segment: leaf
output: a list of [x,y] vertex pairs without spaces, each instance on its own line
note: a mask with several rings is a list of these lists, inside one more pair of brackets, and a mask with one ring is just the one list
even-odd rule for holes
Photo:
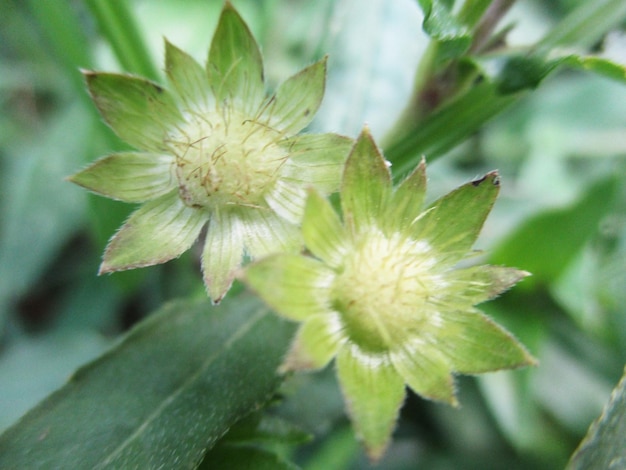
[[531,218],[521,225],[513,234],[494,250],[490,261],[494,264],[499,264],[519,267],[534,274],[523,285],[539,282],[551,283],[560,276],[582,248],[586,241],[597,231],[599,223],[610,207],[610,203],[617,188],[616,179],[600,180],[589,189],[579,201],[571,207],[543,212]]
[[118,346],[78,371],[64,387],[49,397],[0,437],[0,468],[191,468],[199,462],[206,448],[211,448],[230,426],[266,402],[282,380],[275,372],[291,339],[294,327],[272,315],[253,298],[242,296],[212,308],[208,301],[196,303],[181,301],[170,304],[134,328]]
[[233,470],[297,470],[300,468],[292,463],[284,460],[275,454],[264,450],[249,446],[220,445],[213,450],[206,454],[206,458],[198,468],[200,470],[224,469]]
[[450,7],[445,4],[442,0],[417,0],[424,13],[423,29],[432,39],[438,42],[439,48],[437,52],[437,61],[442,62],[460,56],[469,48],[472,39],[467,28],[460,24],[453,15]]
[[588,433],[572,457],[567,467],[568,470],[587,469],[617,469],[626,467],[626,372],[614,390],[609,401],[600,417],[590,427]]

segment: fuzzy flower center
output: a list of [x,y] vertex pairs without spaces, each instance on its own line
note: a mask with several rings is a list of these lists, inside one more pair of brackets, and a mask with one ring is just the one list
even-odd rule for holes
[[202,115],[190,115],[185,124],[178,127],[177,132],[170,137],[170,146],[175,156],[176,172],[180,196],[187,206],[212,209],[224,205],[234,205],[257,206],[261,204],[267,192],[271,190],[279,175],[280,168],[287,159],[289,154],[277,144],[282,136],[278,131],[254,120],[229,107],[225,107]]
[[408,331],[415,332],[432,315],[437,315],[433,303],[446,282],[442,275],[435,270],[436,262],[430,247],[426,242],[408,239],[396,234],[389,238],[379,232],[375,231],[363,236],[345,258],[342,272],[337,275],[333,287],[333,304],[340,313],[348,334],[360,346],[369,350],[383,350],[401,341]]

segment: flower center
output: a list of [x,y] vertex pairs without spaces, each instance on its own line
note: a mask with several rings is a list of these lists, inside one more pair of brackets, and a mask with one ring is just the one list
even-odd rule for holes
[[333,287],[333,298],[334,306],[340,313],[350,338],[363,348],[374,351],[383,350],[402,341],[408,332],[418,330],[431,313],[435,312],[432,302],[445,284],[443,276],[434,269],[436,261],[427,242],[407,239],[397,235],[387,237],[378,231],[367,234],[355,244],[355,248],[346,256],[342,272],[336,277]]
[[180,196],[187,206],[213,208],[224,205],[236,205],[257,206],[262,203],[265,195],[274,185],[278,177],[280,168],[288,157],[287,152],[276,144],[281,137],[278,131],[248,118],[241,113],[229,107],[225,107],[202,115],[190,115],[185,124],[179,127],[176,134],[170,136],[170,146],[176,158],[176,172]]

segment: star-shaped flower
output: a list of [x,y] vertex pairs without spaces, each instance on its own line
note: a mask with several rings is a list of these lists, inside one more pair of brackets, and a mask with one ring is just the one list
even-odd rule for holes
[[313,186],[324,192],[337,191],[344,162],[352,143],[350,139],[334,134],[295,135],[309,124],[320,105],[324,93],[326,69],[326,59],[309,66],[287,80],[268,98],[265,90],[262,59],[258,46],[246,25],[230,3],[226,2],[210,47],[206,69],[188,55],[166,41],[166,72],[170,90],[144,79],[120,74],[85,72],[88,88],[103,118],[118,135],[141,151],[117,153],[103,158],[69,179],[81,186],[108,197],[131,203],[146,203],[135,211],[107,245],[100,271],[104,273],[162,263],[179,256],[193,244],[204,226],[208,225],[202,256],[202,268],[209,295],[217,303],[228,290],[245,253],[253,258],[271,253],[298,250],[301,246],[300,224],[308,187]]
[[534,360],[518,341],[473,306],[495,297],[528,274],[515,269],[495,266],[458,267],[458,263],[467,258],[499,191],[499,178],[496,171],[461,187],[422,210],[426,186],[424,161],[394,192],[388,166],[368,132],[363,131],[346,162],[340,195],[343,222],[324,197],[312,189],[307,200],[302,228],[305,245],[314,257],[291,254],[277,254],[253,263],[242,274],[243,279],[280,315],[302,323],[284,364],[286,370],[321,368],[335,358],[339,381],[356,431],[374,460],[381,456],[387,445],[405,395],[405,384],[425,398],[456,404],[453,373],[473,374],[533,364]]

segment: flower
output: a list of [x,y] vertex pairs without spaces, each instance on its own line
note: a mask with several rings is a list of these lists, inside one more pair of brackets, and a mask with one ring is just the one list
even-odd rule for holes
[[335,357],[338,377],[352,421],[371,458],[377,460],[386,448],[405,395],[404,384],[425,398],[456,404],[452,373],[472,374],[533,364],[534,360],[518,341],[473,306],[503,292],[529,273],[510,268],[493,266],[457,267],[466,258],[500,190],[497,171],[460,187],[422,210],[426,186],[424,161],[393,191],[388,165],[366,129],[358,139],[346,162],[340,194],[343,222],[326,199],[313,189],[308,196],[302,227],[306,247],[313,256],[277,254],[250,264],[240,275],[277,313],[289,319],[302,322],[283,366],[285,370],[322,368]]
[[202,256],[204,281],[214,302],[219,302],[228,290],[245,253],[252,258],[278,251],[295,251],[301,247],[300,224],[306,197],[306,187],[313,186],[324,192],[337,191],[343,164],[353,141],[334,134],[296,134],[310,123],[322,100],[325,85],[326,63],[324,58],[286,80],[271,97],[266,97],[261,53],[247,26],[230,3],[226,2],[210,47],[207,65],[204,69],[188,55],[166,41],[166,73],[170,90],[142,78],[112,73],[85,72],[85,76],[92,98],[107,124],[122,138],[141,151],[118,153],[104,157],[69,179],[74,182],[101,195],[131,203],[144,203],[111,239],[105,251],[100,274],[162,263],[179,256],[193,244],[204,226],[208,225]]

